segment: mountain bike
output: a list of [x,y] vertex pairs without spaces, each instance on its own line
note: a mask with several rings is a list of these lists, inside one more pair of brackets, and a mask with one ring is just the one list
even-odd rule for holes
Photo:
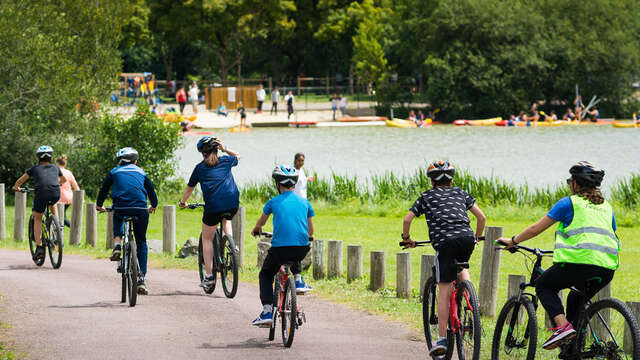
[[[126,216],[123,218],[124,224],[124,230],[121,242],[121,255],[118,263],[117,272],[121,274],[122,278],[121,295],[121,303],[127,302],[127,295],[129,299],[129,307],[135,307],[137,300],[137,287],[138,277],[140,273],[140,269],[137,256],[137,250],[133,230],[133,225],[134,221],[139,220],[134,216]],[[108,207],[104,209],[109,212],[116,210],[112,207]],[[140,208],[146,210],[146,208]]]
[[[449,302],[449,313],[447,335],[447,351],[444,356],[436,356],[433,358],[447,360],[453,357],[454,339],[456,344],[458,359],[478,360],[480,356],[481,338],[481,330],[479,301],[473,285],[469,280],[454,280],[453,285],[454,289]],[[436,269],[433,265],[432,276],[425,282],[422,300],[424,334],[428,349],[431,350],[439,336],[438,329],[438,301],[439,297],[438,284],[435,277]],[[455,262],[458,275],[464,269],[469,269],[469,262]],[[431,241],[415,241],[416,247],[423,246],[431,243]],[[406,249],[407,243],[400,241],[399,245]]]
[[[45,208],[42,220],[42,243],[48,251],[50,260],[53,268],[58,270],[61,266],[63,253],[63,244],[62,229],[60,226],[58,218],[50,211],[50,207],[56,205],[50,202]],[[34,232],[34,217],[32,213],[29,220],[28,231],[30,252],[33,259],[36,248],[36,244]],[[35,264],[38,266],[42,266],[45,261],[44,257],[40,259],[33,260]],[[26,193],[36,191],[32,188],[20,188],[21,192]]]
[[[615,298],[602,299],[592,302],[585,294],[572,286],[569,290],[582,296],[585,300],[575,327],[578,336],[572,341],[561,344],[560,359],[640,359],[640,332],[637,321],[626,304]],[[535,288],[536,283],[544,271],[541,265],[543,258],[552,256],[554,250],[543,250],[519,245],[515,245],[507,251],[522,254],[525,258],[525,263],[533,265],[529,282],[520,284],[518,294],[509,298],[501,309],[494,332],[492,346],[492,360],[505,359],[522,359],[533,360],[536,354],[538,328],[536,314],[538,300],[535,294],[525,291],[529,287]],[[594,279],[590,286],[598,285],[600,279]],[[499,245],[504,245],[504,243],[495,243]]]
[[[213,282],[212,286],[204,288],[205,293],[211,294],[215,291],[217,274],[219,271],[224,294],[227,298],[232,298],[236,295],[239,281],[238,266],[238,250],[232,236],[223,233],[222,224],[220,224],[215,232],[213,242]],[[202,239],[202,232],[199,237],[198,252],[198,264],[200,281],[202,282],[206,273]],[[204,207],[203,203],[186,204],[189,209],[195,209],[199,207]]]

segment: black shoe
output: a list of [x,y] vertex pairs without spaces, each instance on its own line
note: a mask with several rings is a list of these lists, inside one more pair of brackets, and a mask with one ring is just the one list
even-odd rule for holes
[[32,258],[35,261],[39,260],[44,259],[46,254],[45,247],[42,245],[38,245],[37,244],[36,249]]
[[148,295],[148,291],[144,277],[139,277],[137,283],[137,293],[143,295]]
[[121,246],[120,244],[116,244],[114,247],[114,248],[110,257],[110,260],[113,261],[119,261],[120,259],[121,250]]

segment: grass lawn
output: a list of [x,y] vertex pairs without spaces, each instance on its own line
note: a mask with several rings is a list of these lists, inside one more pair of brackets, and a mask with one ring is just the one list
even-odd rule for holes
[[[345,278],[317,281],[313,280],[310,272],[303,274],[314,289],[314,293],[333,302],[342,303],[357,309],[377,314],[391,320],[405,323],[415,329],[418,335],[422,330],[421,307],[419,302],[420,254],[434,254],[433,248],[425,247],[411,250],[413,297],[409,299],[395,298],[396,254],[401,251],[397,244],[400,240],[403,211],[352,210],[352,206],[335,206],[319,203],[315,205],[316,214],[314,221],[317,239],[334,239],[343,241],[343,245],[360,244],[364,249],[364,278],[348,284]],[[632,241],[640,236],[640,226],[618,228],[618,234],[622,241],[621,267],[617,272],[612,284],[612,295],[625,301],[640,301],[640,293],[637,286],[631,286],[640,272],[640,248]],[[510,236],[519,232],[546,213],[544,209],[509,207],[488,208],[483,206],[488,219],[488,226],[504,226],[504,234]],[[241,272],[241,280],[256,283],[258,271],[255,265],[257,252],[255,239],[248,235],[262,210],[260,204],[248,204],[247,208],[245,230],[245,266]],[[529,275],[522,255],[503,252],[501,256],[498,297],[496,315],[505,302],[507,293],[507,278],[509,274]],[[201,210],[179,210],[177,212],[177,246],[181,246],[189,237],[198,238],[201,224]],[[377,292],[368,291],[369,251],[381,250],[386,252],[386,288]],[[82,254],[106,259],[111,252],[105,249],[106,215],[98,216],[98,245],[95,249],[84,246],[65,246],[65,254]],[[150,254],[150,264],[156,267],[189,269],[194,271],[194,287],[197,286],[196,259],[179,259],[163,254]],[[13,235],[13,207],[7,207],[7,238],[0,242],[0,247],[29,250],[27,242],[17,243],[10,239]],[[162,216],[160,208],[158,213],[151,215],[147,239],[162,239]],[[556,228],[548,230],[537,238],[529,241],[526,245],[550,249],[554,245],[553,233]],[[471,278],[477,290],[479,282],[482,247],[478,246],[471,259]],[[483,354],[489,351],[495,319],[483,318]],[[426,222],[422,218],[414,221],[411,232],[415,240],[427,240]],[[538,313],[540,329],[539,335],[540,343],[549,335],[542,331],[544,324],[544,314],[540,306]],[[547,354],[552,359],[557,352],[547,352],[540,349],[537,358]],[[344,249],[343,269],[346,273],[346,249]],[[270,231],[270,221],[264,231]],[[153,275],[152,270],[149,277],[152,283]],[[69,237],[67,228],[64,240]],[[551,264],[547,260],[545,268]]]

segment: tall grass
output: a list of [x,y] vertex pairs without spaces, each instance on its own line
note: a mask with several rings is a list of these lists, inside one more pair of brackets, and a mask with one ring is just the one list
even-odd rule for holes
[[624,179],[615,186],[612,191],[612,199],[618,202],[624,206],[628,208],[635,208],[640,202],[640,173],[633,173],[628,180]]

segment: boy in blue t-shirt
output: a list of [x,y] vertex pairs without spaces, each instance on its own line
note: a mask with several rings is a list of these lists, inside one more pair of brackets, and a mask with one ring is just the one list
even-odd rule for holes
[[[213,240],[218,224],[222,223],[222,228],[225,236],[232,237],[231,221],[239,206],[239,192],[230,169],[238,164],[238,153],[225,147],[219,139],[209,136],[204,136],[197,144],[198,151],[202,153],[203,159],[194,169],[179,204],[180,208],[185,208],[187,200],[194,190],[196,185],[200,183],[205,205],[202,223],[203,254],[205,263],[205,277],[200,285],[207,290],[213,286],[215,281],[213,274]],[[218,149],[228,154],[229,156],[218,157]],[[222,242],[226,241],[223,236]]]
[[262,312],[252,323],[253,325],[264,326],[271,324],[273,320],[272,310],[273,304],[273,282],[275,276],[283,264],[292,263],[291,270],[295,278],[296,290],[299,294],[310,291],[311,287],[306,284],[300,274],[302,270],[301,262],[310,250],[309,241],[313,239],[313,224],[312,219],[314,212],[308,200],[301,197],[294,193],[294,188],[299,176],[298,172],[295,168],[278,165],[272,173],[279,195],[269,200],[263,208],[263,213],[252,230],[252,234],[256,236],[262,233],[262,229],[271,214],[273,214],[273,234],[271,245],[259,274],[260,297],[263,308]]

